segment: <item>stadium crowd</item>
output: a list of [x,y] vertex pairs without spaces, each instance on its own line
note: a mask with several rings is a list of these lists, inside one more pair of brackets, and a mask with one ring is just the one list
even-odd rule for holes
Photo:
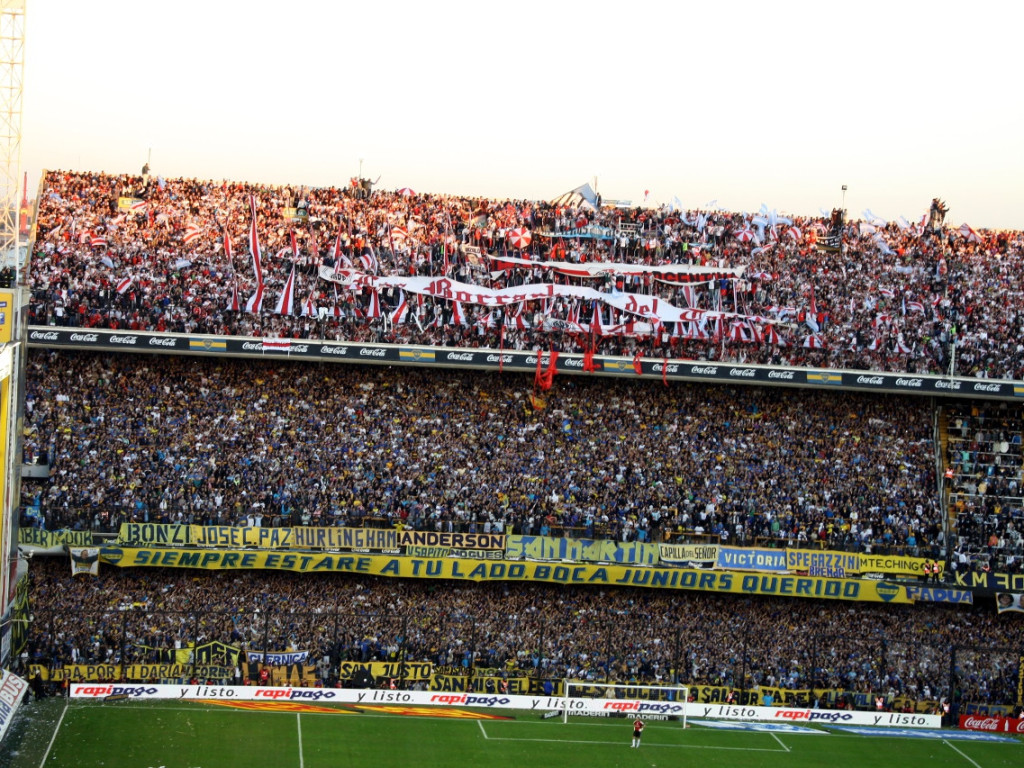
[[1024,622],[996,614],[990,606],[898,605],[711,594],[693,591],[625,588],[608,589],[523,583],[431,581],[258,571],[207,571],[198,576],[187,569],[128,569],[103,565],[99,577],[71,577],[64,557],[38,557],[30,565],[30,597],[34,618],[23,663],[47,665],[167,662],[171,650],[217,641],[244,651],[309,651],[322,685],[334,685],[339,661],[423,661],[460,675],[482,668],[538,678],[725,686],[749,691],[759,685],[792,689],[826,688],[927,701],[949,697],[950,657],[955,645],[958,700],[979,703],[1012,703],[1017,695],[1018,653],[977,652],[980,647],[1020,648],[1024,641]]
[[[571,202],[503,201],[346,187],[309,189],[138,176],[56,171],[45,174],[27,283],[32,291],[32,324],[269,337],[279,336],[501,348],[543,349],[840,368],[942,373],[999,378],[1024,378],[1024,239],[1020,232],[976,232],[967,226],[934,231],[921,224],[886,223],[873,218],[845,223],[839,250],[821,250],[829,218],[786,218],[766,209],[755,215],[728,212],[574,207]],[[567,298],[527,304],[522,313],[492,311],[419,294],[415,302],[400,290],[342,286],[317,276],[320,265],[375,275],[436,276],[494,288],[549,282],[652,295],[692,314],[693,320],[653,325],[605,307],[598,328],[591,303]],[[613,262],[637,266],[638,273],[626,276],[568,277],[546,263]],[[742,277],[707,274],[684,284],[656,279],[649,268],[683,264],[713,270],[743,269]],[[262,253],[259,280],[248,248],[251,197]],[[298,278],[288,315],[274,311],[294,266]],[[485,255],[530,258],[538,265],[493,261]],[[246,311],[246,298],[258,295],[257,312]],[[409,315],[396,315],[404,298],[412,304]]]
[[646,541],[687,540],[742,544],[827,544],[830,548],[936,557],[944,545],[943,514],[936,496],[935,452],[929,404],[921,399],[773,388],[678,385],[579,376],[558,378],[542,411],[531,405],[531,377],[523,374],[477,374],[402,368],[34,350],[29,357],[25,432],[29,450],[47,454],[49,477],[23,480],[24,524],[111,532],[127,521],[227,525],[399,525],[418,530],[520,533]]

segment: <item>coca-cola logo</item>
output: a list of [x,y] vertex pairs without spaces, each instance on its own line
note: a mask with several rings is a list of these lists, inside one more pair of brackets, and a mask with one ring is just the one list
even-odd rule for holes
[[678,364],[669,364],[655,363],[652,369],[656,372],[677,373],[679,368]]
[[964,718],[963,725],[964,728],[973,730],[994,731],[999,730],[1000,719],[995,717],[986,717],[982,718],[971,716]]
[[895,381],[895,385],[901,387],[907,387],[920,388],[923,384],[923,380],[918,378],[909,379],[897,378]]
[[308,353],[309,349],[309,345],[301,344],[292,344],[290,348],[292,352],[303,354],[304,353]]
[[878,385],[882,385],[884,380],[882,376],[858,376],[856,380],[856,384]]
[[564,361],[564,365],[568,368],[583,368],[583,359],[568,359]]
[[749,368],[743,369],[731,368],[729,371],[729,376],[734,377],[755,377],[756,373],[755,369]]
[[124,345],[135,345],[137,342],[137,336],[123,336],[111,335],[109,338],[110,343]]
[[1001,385],[997,384],[989,384],[975,383],[973,389],[977,392],[985,392],[996,393],[1001,391]]
[[29,340],[52,341],[57,341],[59,337],[57,332],[46,332],[32,331],[29,336]]
[[348,348],[340,346],[329,346],[325,345],[320,347],[320,353],[327,355],[343,356],[347,354]]
[[796,374],[792,371],[771,371],[767,374],[769,379],[789,380],[794,380]]
[[377,349],[361,348],[360,351],[360,356],[379,357],[384,357],[386,354],[386,350],[378,348]]
[[512,361],[512,355],[498,355],[490,354],[486,356],[486,362],[492,363],[496,362],[511,363]]
[[177,347],[177,339],[169,338],[151,337],[148,341],[149,345],[167,347]]
[[956,390],[956,391],[960,390],[961,386],[961,382],[957,381],[945,381],[939,380],[934,383],[935,388],[940,389]]
[[98,334],[94,333],[73,333],[70,337],[70,341],[75,342],[87,342],[94,343],[98,341]]
[[262,351],[263,347],[262,342],[243,342],[242,347],[242,351]]
[[691,366],[690,373],[697,375],[717,375],[718,370],[716,366]]
[[460,353],[450,352],[447,356],[447,361],[466,362],[472,362],[474,359],[474,353]]

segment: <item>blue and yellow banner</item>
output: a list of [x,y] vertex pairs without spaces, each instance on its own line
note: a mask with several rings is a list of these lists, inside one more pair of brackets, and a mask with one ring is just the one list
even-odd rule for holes
[[23,527],[18,530],[18,544],[27,548],[31,551],[33,549],[53,551],[62,551],[65,545],[75,547],[87,547],[93,545],[93,535],[91,531],[79,531],[67,529],[61,529],[52,531],[31,527]]
[[744,574],[694,569],[611,565],[497,561],[463,561],[459,559],[394,557],[366,554],[302,553],[238,550],[204,550],[173,548],[111,548],[102,549],[101,562],[122,567],[173,567],[207,569],[271,569],[310,573],[336,572],[408,578],[455,579],[481,582],[490,581],[541,582],[573,585],[629,586],[740,594],[789,596],[823,599],[904,603],[912,602],[903,587],[878,581],[767,574]]
[[785,550],[779,550],[764,548],[753,548],[721,547],[716,562],[716,568],[731,570],[749,570],[769,572],[785,572],[787,568]]
[[507,536],[500,534],[416,531],[387,528],[311,527],[276,528],[154,524],[144,523],[126,523],[121,525],[116,544],[127,546],[191,546],[225,548],[253,547],[258,549],[349,550],[377,550],[396,552],[403,547],[442,547],[465,550],[504,550]]

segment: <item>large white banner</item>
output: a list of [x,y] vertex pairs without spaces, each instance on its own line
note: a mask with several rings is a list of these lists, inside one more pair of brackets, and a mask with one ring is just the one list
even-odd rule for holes
[[693,308],[681,309],[655,296],[617,291],[605,292],[582,286],[545,283],[530,284],[494,289],[444,278],[419,276],[377,276],[346,270],[335,272],[332,267],[325,266],[320,269],[320,278],[343,286],[352,290],[398,288],[410,293],[427,295],[439,299],[494,308],[511,307],[525,302],[559,298],[573,298],[585,301],[600,301],[609,306],[646,319],[664,322],[687,322],[718,318],[742,318],[764,323],[778,322],[772,318]]

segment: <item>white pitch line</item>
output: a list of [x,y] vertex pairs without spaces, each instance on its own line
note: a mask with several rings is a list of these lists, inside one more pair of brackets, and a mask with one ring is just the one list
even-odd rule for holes
[[46,750],[40,764],[40,768],[43,768],[49,755],[69,706],[69,699],[65,699],[65,705]]
[[[773,749],[717,746],[713,745],[667,744],[657,744],[645,742],[642,748],[699,749],[704,749],[728,751],[765,752],[780,754],[781,750]],[[623,745],[623,741],[604,741],[582,740],[550,739],[511,737],[488,737],[488,740],[498,741],[546,743],[560,743],[590,745]],[[790,751],[782,745],[786,752]]]
[[781,740],[776,733],[772,732],[771,734],[774,739],[780,744],[787,753],[791,751]]
[[981,768],[981,766],[975,761],[969,757],[963,752],[947,740],[943,739],[942,742],[948,746],[977,768]]
[[478,725],[482,733],[485,740],[489,740],[489,736],[484,728],[482,720],[477,720]]
[[297,723],[298,744],[299,756],[299,768],[304,768],[303,748],[301,724],[301,713],[296,713]]

